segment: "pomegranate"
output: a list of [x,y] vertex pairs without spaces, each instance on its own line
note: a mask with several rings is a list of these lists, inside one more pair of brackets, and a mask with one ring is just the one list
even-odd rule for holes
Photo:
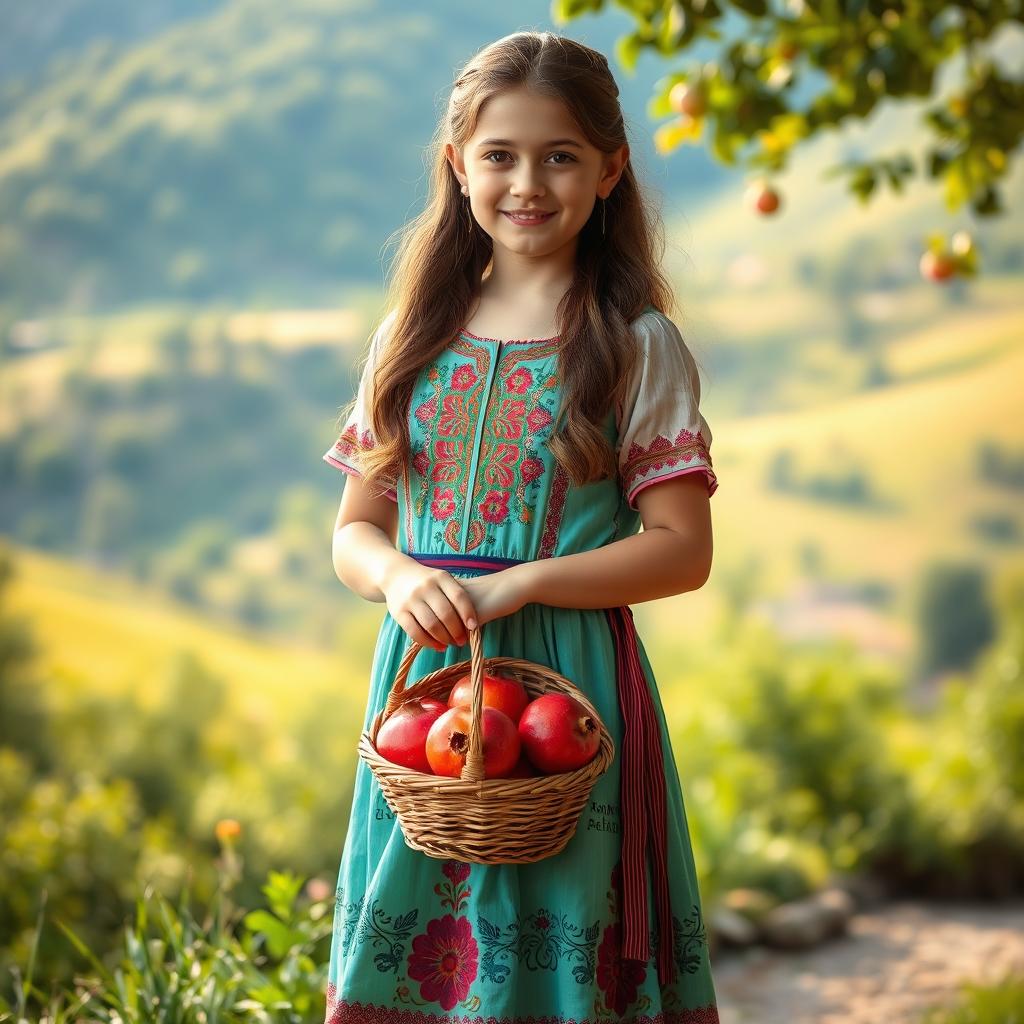
[[943,281],[951,277],[956,271],[956,263],[946,253],[937,253],[931,250],[926,250],[921,257],[919,266],[922,276],[932,280]]
[[445,712],[449,706],[446,700],[432,697],[419,698],[419,703],[426,709],[437,710],[439,714]]
[[[426,738],[432,725],[445,711],[444,705],[430,697],[407,703],[394,712],[381,726],[377,734],[376,747],[379,753],[389,761],[420,772],[431,774],[431,768],[425,752]],[[424,706],[427,701],[438,706]]]
[[548,693],[532,701],[523,712],[518,724],[519,737],[530,761],[543,772],[551,774],[576,770],[590,761],[596,754],[600,745],[600,733],[596,720],[574,697],[561,693]]
[[781,198],[778,192],[769,184],[762,182],[755,182],[747,188],[746,198],[756,211],[763,215],[772,215],[780,208]]
[[[518,723],[520,717],[530,698],[523,685],[515,679],[485,673],[483,679],[483,706],[495,708],[505,713],[514,723]],[[468,674],[458,679],[449,696],[449,707],[471,707],[472,693],[472,676]]]
[[539,777],[541,774],[531,763],[524,752],[521,752],[519,759],[511,772],[506,776],[510,778]]
[[699,85],[685,82],[678,82],[671,89],[669,95],[669,102],[672,108],[681,114],[693,118],[699,118],[703,116],[706,110],[706,100],[704,94]]
[[[433,773],[440,776],[460,778],[469,750],[471,719],[471,709],[463,705],[447,709],[431,726],[426,738],[426,757]],[[481,717],[483,758],[485,778],[506,777],[515,767],[521,753],[521,745],[515,722],[499,709],[484,706]]]

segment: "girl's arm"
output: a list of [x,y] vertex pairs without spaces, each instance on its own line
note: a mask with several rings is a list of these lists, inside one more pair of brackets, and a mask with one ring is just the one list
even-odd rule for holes
[[334,530],[332,546],[332,558],[336,576],[349,589],[368,601],[386,602],[385,582],[395,570],[409,564],[416,564],[415,560],[397,550],[392,539],[378,526],[368,521],[354,521]]
[[523,563],[503,571],[517,574],[527,603],[534,602],[565,608],[607,608],[640,603],[699,589],[710,575],[713,547],[708,488],[704,472],[691,472],[645,487],[635,497],[644,526],[643,532],[593,550]]
[[397,503],[384,496],[372,497],[358,475],[347,475],[333,534],[332,547],[333,568],[340,582],[364,599],[378,603],[386,600],[384,582],[396,567],[416,561],[396,550],[398,522]]
[[397,550],[398,522],[397,503],[384,496],[372,497],[363,485],[361,477],[353,473],[347,477],[332,540],[332,559],[336,575],[345,586],[366,600],[386,603],[390,614],[412,640],[440,651],[454,643],[460,646],[467,642],[466,628],[469,621],[475,621],[476,613],[471,597],[451,574],[421,565],[417,560]]

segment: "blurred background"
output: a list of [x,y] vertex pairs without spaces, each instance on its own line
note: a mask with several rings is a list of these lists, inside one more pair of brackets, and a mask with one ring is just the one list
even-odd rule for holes
[[[964,67],[953,57],[927,89],[805,139],[784,167],[743,168],[706,140],[657,131],[675,70],[721,51],[714,39],[659,52],[629,44],[641,5],[442,2],[424,6],[365,0],[147,0],[53,0],[44,7],[0,2],[0,1007],[75,1017],[74,975],[96,978],[89,1020],[128,1006],[112,967],[156,992],[174,975],[215,980],[230,956],[245,980],[231,997],[265,1007],[285,1000],[299,1019],[322,1019],[323,971],[372,654],[383,610],[346,592],[331,568],[330,537],[344,478],[322,461],[382,304],[390,234],[421,208],[426,184],[424,153],[456,69],[484,43],[521,28],[558,30],[607,53],[620,86],[635,166],[662,209],[682,331],[703,370],[702,408],[713,431],[715,568],[701,591],[635,608],[668,714],[721,981],[723,1021],[910,1020],[926,1001],[951,998],[957,982],[1024,958],[1024,416],[1024,245],[1020,162],[1004,167],[1001,213],[949,203],[950,186],[919,178],[859,200],[828,168],[928,142],[922,111],[963,87]],[[841,887],[870,931],[785,943],[764,917]],[[984,49],[1004,69],[1024,66],[1020,23],[987,38]],[[937,232],[971,258],[945,280],[923,257]],[[194,901],[196,948],[175,947],[173,922],[189,922]],[[765,171],[782,205],[769,216],[755,204]],[[170,959],[139,953],[158,920]],[[882,999],[909,987],[918,996],[881,1013]],[[853,947],[855,963],[809,959]],[[998,111],[1019,137],[1021,108]],[[1022,1003],[1021,983],[989,998]],[[161,917],[145,906],[158,893],[170,900]],[[231,921],[245,948],[229,947]]]

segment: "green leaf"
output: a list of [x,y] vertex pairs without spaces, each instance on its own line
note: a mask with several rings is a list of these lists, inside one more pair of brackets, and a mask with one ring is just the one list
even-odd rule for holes
[[108,986],[113,986],[113,977],[108,969],[102,964],[85,944],[64,921],[58,918],[56,922],[72,943],[78,952],[84,956],[98,972],[103,980],[107,982]]
[[272,909],[281,919],[287,919],[291,916],[295,901],[303,883],[303,878],[289,871],[285,872],[269,871],[268,881],[261,887],[261,891],[265,894]]
[[712,151],[719,160],[728,165],[732,165],[736,163],[735,148],[737,139],[742,141],[743,136],[730,132],[722,122],[718,120],[712,142]]
[[264,910],[256,910],[248,913],[244,919],[245,925],[251,930],[265,936],[269,952],[276,958],[283,958],[292,947],[302,943],[305,937],[301,931],[289,927],[271,914]]
[[631,76],[635,73],[638,56],[643,46],[643,40],[639,33],[632,33],[617,39],[615,46],[616,56],[619,62]]
[[599,12],[603,6],[603,0],[552,0],[551,13],[552,20],[557,26],[590,12]]

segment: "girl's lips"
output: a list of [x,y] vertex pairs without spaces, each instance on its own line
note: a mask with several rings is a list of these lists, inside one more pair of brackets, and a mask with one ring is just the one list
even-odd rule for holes
[[517,217],[506,211],[500,211],[513,223],[522,226],[537,226],[546,222],[554,216],[554,212],[547,213],[540,217],[530,218],[523,218]]

